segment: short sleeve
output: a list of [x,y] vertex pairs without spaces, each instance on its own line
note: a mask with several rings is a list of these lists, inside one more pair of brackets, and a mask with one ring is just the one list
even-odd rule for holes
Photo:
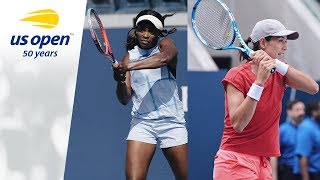
[[225,90],[226,90],[227,84],[229,83],[233,85],[235,87],[241,92],[244,94],[246,94],[244,84],[245,84],[244,81],[243,77],[239,70],[237,68],[233,68],[231,69],[230,69],[222,81],[222,84]]

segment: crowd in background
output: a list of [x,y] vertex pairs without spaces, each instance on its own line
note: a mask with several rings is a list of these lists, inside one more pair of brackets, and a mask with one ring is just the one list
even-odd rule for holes
[[271,159],[271,163],[273,170],[273,180],[320,180],[320,101],[318,100],[306,104],[302,101],[296,99],[288,103],[286,108],[287,118],[280,126],[280,148],[281,156],[277,158],[273,157]]

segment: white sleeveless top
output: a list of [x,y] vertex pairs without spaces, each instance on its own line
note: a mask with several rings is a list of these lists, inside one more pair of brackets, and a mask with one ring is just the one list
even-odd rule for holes
[[[182,103],[179,99],[177,86],[175,77],[172,74],[167,66],[163,66],[163,67],[155,69],[150,69],[134,70],[130,71],[131,79],[131,86],[133,90],[132,96],[132,100],[133,104],[131,115],[136,119],[147,119],[158,120],[168,118],[175,122],[183,123],[185,122],[183,109],[182,107]],[[159,47],[157,46],[153,48],[145,50],[135,46],[133,50],[128,51],[129,53],[129,61],[132,62],[147,58],[147,57],[159,52]]]

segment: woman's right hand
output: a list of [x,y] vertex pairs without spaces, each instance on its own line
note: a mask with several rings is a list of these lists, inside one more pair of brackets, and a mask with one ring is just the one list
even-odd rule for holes
[[124,82],[126,79],[126,73],[122,73],[118,71],[114,71],[113,76],[115,81],[120,82]]

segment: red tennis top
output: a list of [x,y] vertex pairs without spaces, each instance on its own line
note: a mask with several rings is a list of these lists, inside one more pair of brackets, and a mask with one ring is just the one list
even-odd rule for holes
[[[225,109],[224,130],[220,147],[220,149],[228,150],[236,152],[259,156],[280,156],[279,141],[279,123],[282,107],[282,100],[286,86],[286,78],[277,72],[270,75],[270,76],[264,85],[264,89],[261,97],[258,103],[254,114],[251,120],[241,133],[237,133],[233,128],[230,119],[227,103],[227,97],[225,92]],[[228,83],[230,83],[243,93],[245,97],[256,77],[256,76],[251,70],[251,66],[248,62],[230,70],[222,81],[225,90]]]

